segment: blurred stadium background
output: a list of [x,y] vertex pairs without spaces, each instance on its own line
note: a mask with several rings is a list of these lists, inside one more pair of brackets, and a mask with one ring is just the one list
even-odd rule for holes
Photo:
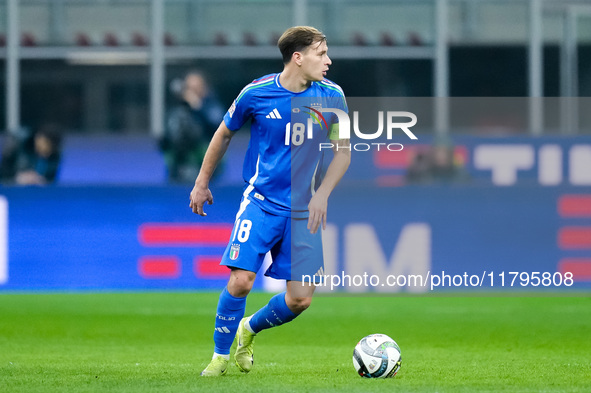
[[[356,273],[493,272],[510,271],[575,272],[575,288],[589,288],[591,280],[591,5],[590,1],[526,0],[351,0],[285,1],[263,0],[0,0],[0,91],[0,143],[4,149],[8,138],[53,122],[64,128],[60,169],[54,184],[44,187],[3,184],[0,195],[0,291],[104,289],[220,289],[228,273],[217,265],[227,240],[240,195],[242,158],[248,141],[248,131],[237,135],[213,187],[216,200],[207,219],[196,218],[187,207],[191,184],[169,184],[164,157],[157,144],[165,129],[167,112],[176,101],[169,86],[191,69],[200,69],[226,109],[243,86],[256,77],[281,70],[281,60],[275,42],[282,31],[294,24],[310,24],[327,33],[333,65],[328,77],[342,86],[348,97],[401,97],[403,105],[412,105],[414,97],[423,97],[434,107],[430,122],[419,122],[419,142],[406,144],[403,152],[354,152],[352,169],[334,194],[329,213],[331,224],[325,235],[328,273],[344,269]],[[462,171],[461,179],[413,181],[408,174],[420,155],[439,143],[451,148],[453,165]],[[356,247],[354,239],[363,239],[374,251]],[[256,287],[273,289],[272,283],[260,281]],[[350,288],[354,290],[374,291],[380,288]]]

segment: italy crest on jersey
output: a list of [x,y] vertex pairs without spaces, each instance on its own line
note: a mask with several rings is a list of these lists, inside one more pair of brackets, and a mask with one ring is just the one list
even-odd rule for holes
[[322,110],[322,103],[318,102],[313,102],[311,103],[310,103],[309,107],[305,107],[310,110],[311,110],[311,112],[307,112],[311,117],[313,124],[322,125],[319,118],[316,114],[320,114]]
[[230,250],[229,256],[231,260],[236,260],[238,257],[240,249],[240,244],[232,244]]

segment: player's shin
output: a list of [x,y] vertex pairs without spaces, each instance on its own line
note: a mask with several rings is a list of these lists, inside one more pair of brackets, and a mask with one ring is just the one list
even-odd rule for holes
[[230,350],[239,324],[244,314],[246,303],[246,297],[233,297],[225,287],[220,296],[217,309],[216,316],[214,336],[215,350],[215,354],[225,355],[229,356]]
[[285,300],[286,292],[275,295],[269,302],[269,303],[255,313],[249,320],[249,326],[254,333],[257,333],[262,330],[281,325],[290,321],[297,317],[297,314],[291,311],[287,305]]

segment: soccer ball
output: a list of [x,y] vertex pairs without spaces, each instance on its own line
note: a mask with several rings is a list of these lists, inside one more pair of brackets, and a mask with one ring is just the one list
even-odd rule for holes
[[360,340],[356,346],[353,353],[353,364],[356,371],[361,377],[370,378],[387,378],[394,377],[401,367],[401,352],[399,347],[393,339],[384,334],[371,334]]

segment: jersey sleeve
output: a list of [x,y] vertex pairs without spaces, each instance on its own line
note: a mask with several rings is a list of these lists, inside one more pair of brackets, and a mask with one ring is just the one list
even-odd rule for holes
[[224,117],[224,121],[227,127],[232,131],[238,131],[246,122],[252,113],[252,101],[250,98],[251,93],[245,88],[234,101],[226,113]]
[[349,113],[348,106],[344,94],[338,94],[337,92],[337,94],[334,99],[335,99],[336,107],[342,110],[347,113]]
[[[333,95],[330,98],[330,106],[334,108],[339,109],[345,112],[345,113],[349,113],[348,107],[346,101],[346,99],[342,91],[339,86],[338,91],[334,91]],[[332,114],[331,119],[331,124],[329,128],[329,140],[339,140],[339,128],[338,117],[334,114]]]

